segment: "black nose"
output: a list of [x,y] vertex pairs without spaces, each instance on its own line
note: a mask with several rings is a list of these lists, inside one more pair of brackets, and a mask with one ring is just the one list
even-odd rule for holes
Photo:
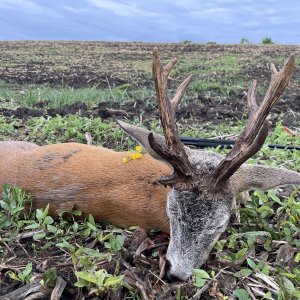
[[171,264],[169,260],[166,260],[165,271],[165,277],[166,281],[170,283],[171,282],[177,281],[181,281],[179,277],[177,277],[177,276],[170,273],[171,268]]

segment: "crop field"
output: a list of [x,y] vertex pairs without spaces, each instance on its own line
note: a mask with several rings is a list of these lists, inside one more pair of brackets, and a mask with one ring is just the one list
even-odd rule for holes
[[[258,80],[258,102],[260,103],[269,85],[271,62],[279,69],[292,52],[297,54],[295,72],[287,88],[271,112],[272,128],[266,143],[300,146],[300,46],[195,44],[188,42],[171,44],[86,42],[25,42],[0,42],[0,141],[13,140],[29,141],[41,145],[65,142],[87,143],[87,133],[92,136],[92,144],[118,150],[133,150],[137,144],[117,126],[115,118],[161,133],[156,99],[152,76],[152,49],[157,47],[165,64],[174,57],[178,60],[170,75],[170,96],[189,74],[193,74],[193,79],[176,113],[178,129],[181,136],[236,139],[247,119],[247,89],[254,79]],[[233,219],[214,247],[206,265],[194,270],[194,276],[186,282],[168,282],[163,276],[163,258],[167,249],[169,236],[157,229],[147,233],[141,228],[118,228],[106,223],[96,224],[92,215],[84,219],[76,208],[67,215],[62,212],[56,220],[48,215],[48,207],[28,213],[24,207],[32,200],[30,195],[18,187],[5,186],[0,197],[0,299],[40,299],[70,299],[278,299],[287,300],[300,299],[300,216],[299,187],[291,186],[265,192],[251,191],[247,201],[241,201],[240,210],[234,214],[240,218]],[[300,151],[271,150],[265,145],[248,163],[277,166],[300,172]],[[212,149],[222,154],[229,150]]]

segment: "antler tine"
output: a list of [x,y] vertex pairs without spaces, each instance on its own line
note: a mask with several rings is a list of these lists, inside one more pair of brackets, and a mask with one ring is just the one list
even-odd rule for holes
[[[161,64],[157,48],[155,48],[153,52],[153,74],[155,85],[157,97],[160,118],[165,133],[165,137],[166,143],[169,149],[174,151],[179,146],[177,145],[182,145],[177,134],[176,130],[176,126],[174,118],[174,112],[172,108],[171,104],[167,96],[167,91],[166,93],[167,85],[167,78],[165,77],[166,73]],[[169,67],[167,69],[167,73],[171,72]],[[172,62],[167,65],[168,67]]]
[[190,75],[181,83],[176,92],[174,97],[173,97],[171,101],[172,107],[174,111],[174,113],[177,109],[181,99],[182,98],[190,83],[192,79],[192,75]]
[[248,103],[250,111],[250,116],[247,124],[242,134],[240,135],[233,148],[221,162],[218,166],[212,173],[206,185],[212,184],[213,188],[226,182],[243,163],[249,158],[258,152],[267,136],[269,124],[267,117],[270,111],[286,87],[294,70],[295,58],[293,53],[286,62],[283,68],[278,72],[273,64],[271,66],[271,81],[261,106],[257,107],[255,98],[256,84],[255,80],[249,89],[248,96]]
[[[268,135],[270,123],[268,116],[267,117],[264,122],[255,139],[248,149],[248,153],[247,156],[249,157],[253,156],[256,152],[258,152]],[[253,81],[248,90],[247,97],[247,101],[249,113],[249,120],[248,122],[254,118],[255,114],[259,108],[256,101],[256,96],[257,80],[253,80]]]
[[171,60],[168,64],[161,68],[163,68],[163,74],[162,72],[163,78],[166,84],[167,84],[168,77],[170,72],[175,64],[177,63],[177,59],[175,58]]
[[[175,174],[186,176],[190,176],[194,174],[194,170],[189,161],[179,137],[177,133],[175,119],[175,113],[171,103],[167,96],[166,87],[167,89],[167,76],[170,72],[171,68],[175,64],[175,60],[171,61],[164,69],[161,64],[157,48],[155,48],[153,52],[153,74],[157,97],[160,119],[165,135],[166,147],[163,147],[156,143],[155,139],[151,133],[149,134],[148,138],[150,146],[163,158],[169,162],[173,166]],[[182,97],[182,90],[185,90],[188,84],[186,82],[183,86],[183,83],[174,97],[176,99]]]
[[253,117],[258,108],[258,106],[256,100],[256,96],[257,80],[253,80],[253,81],[248,90],[247,95],[247,102],[249,113],[248,115],[249,119]]

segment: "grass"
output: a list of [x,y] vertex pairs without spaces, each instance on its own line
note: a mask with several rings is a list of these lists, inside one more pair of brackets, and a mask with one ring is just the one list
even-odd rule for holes
[[14,109],[20,106],[32,108],[36,108],[36,104],[42,105],[45,108],[49,108],[56,109],[71,105],[78,102],[85,102],[90,108],[100,103],[105,103],[116,102],[122,105],[135,99],[141,100],[148,104],[149,102],[154,100],[154,94],[153,90],[142,87],[138,89],[133,88],[130,84],[125,84],[114,88],[100,89],[96,87],[79,88],[75,89],[67,86],[62,86],[59,88],[54,88],[47,85],[32,84],[22,85],[7,83],[0,80],[0,98],[3,102],[2,107],[7,108]]
[[209,96],[214,95],[218,95],[226,98],[231,93],[239,93],[246,85],[242,78],[238,76],[240,70],[238,57],[231,55],[223,55],[209,60],[204,60],[194,58],[191,60],[183,59],[179,61],[176,73],[177,75],[184,74],[194,74],[194,79],[190,85],[189,92],[193,94],[203,93]]
[[56,116],[58,117],[38,118],[31,118],[22,123],[17,119],[0,117],[0,140],[24,140],[42,145],[63,142],[75,142],[86,143],[85,133],[87,132],[91,134],[95,145],[119,149],[119,150],[133,146],[133,142],[129,139],[124,139],[122,130],[115,123],[109,122],[102,122],[100,118],[93,119],[71,115],[66,117]]

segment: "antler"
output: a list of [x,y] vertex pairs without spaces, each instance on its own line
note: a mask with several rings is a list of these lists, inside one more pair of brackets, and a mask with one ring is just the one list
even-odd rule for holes
[[184,179],[182,178],[190,177],[196,172],[189,161],[187,155],[177,133],[175,119],[175,111],[191,80],[192,76],[187,77],[178,88],[172,100],[169,100],[167,94],[167,86],[168,76],[172,68],[176,62],[175,58],[164,67],[161,64],[157,48],[155,48],[153,52],[153,75],[154,79],[161,123],[164,131],[166,146],[161,146],[161,144],[157,143],[152,133],[149,134],[148,139],[150,145],[160,156],[171,164],[174,169],[174,174],[163,178],[159,181],[164,184],[173,184],[177,182],[179,178]]
[[263,101],[259,107],[257,106],[255,97],[257,82],[253,82],[249,89],[248,94],[249,120],[244,130],[236,142],[233,148],[221,162],[208,178],[205,185],[209,190],[216,192],[216,186],[219,190],[243,163],[249,158],[259,151],[263,144],[268,134],[269,124],[267,117],[270,111],[284,90],[288,83],[293,72],[295,61],[294,54],[292,54],[285,63],[284,67],[278,72],[273,64],[271,64],[271,79],[269,87]]

